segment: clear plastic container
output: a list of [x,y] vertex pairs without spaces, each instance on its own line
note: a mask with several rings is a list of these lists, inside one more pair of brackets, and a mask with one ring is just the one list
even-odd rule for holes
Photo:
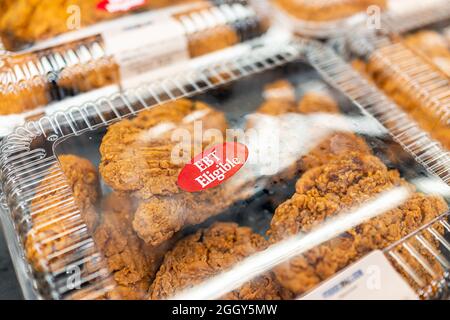
[[138,83],[156,70],[172,64],[179,63],[236,45],[259,36],[265,32],[266,26],[250,7],[241,1],[225,1],[225,3],[212,6],[209,2],[200,5],[184,6],[171,9],[170,14],[158,15],[151,13],[138,15],[122,23],[112,22],[109,28],[78,40],[68,43],[52,45],[48,48],[35,48],[30,52],[6,55],[0,71],[0,123],[10,124],[35,118],[47,113],[52,103],[87,92],[113,85],[125,88],[132,85],[132,79]]
[[290,29],[298,35],[319,38],[330,38],[343,35],[355,29],[364,28],[372,25],[375,29],[379,23],[382,13],[388,6],[391,1],[385,0],[334,0],[330,1],[316,0],[306,0],[302,1],[290,0],[270,0],[269,5],[270,9],[277,21]]
[[389,128],[393,134],[416,158],[450,184],[450,82],[449,78],[450,72],[450,46],[444,35],[450,19],[450,8],[448,2],[445,6],[429,7],[428,15],[424,14],[422,21],[413,19],[418,13],[403,16],[408,21],[415,21],[415,24],[399,23],[398,30],[392,25],[390,29],[376,33],[353,37],[350,41],[350,57],[353,61],[354,67],[370,81],[382,89],[397,106],[386,107],[382,105],[375,107],[369,104],[367,110]]
[[[317,43],[275,34],[249,53],[200,68],[187,70],[161,81],[143,84],[120,95],[111,96],[29,124],[6,138],[1,145],[0,180],[6,212],[2,217],[14,258],[26,297],[53,299],[266,299],[355,298],[428,299],[447,297],[450,254],[448,214],[449,186],[430,173],[394,141],[386,130],[351,95],[358,91],[373,100],[387,99],[331,50]],[[346,291],[348,283],[354,290]]]

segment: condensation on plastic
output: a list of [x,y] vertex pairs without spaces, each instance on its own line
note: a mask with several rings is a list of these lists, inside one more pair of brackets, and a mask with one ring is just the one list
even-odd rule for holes
[[[330,49],[306,40],[277,41],[276,34],[274,39],[245,55],[228,59],[201,69],[191,70],[157,83],[148,83],[134,89],[43,118],[19,128],[4,140],[1,146],[0,177],[3,202],[7,211],[3,217],[10,229],[8,242],[19,254],[14,256],[17,266],[23,266],[23,287],[34,289],[24,294],[28,297],[59,299],[93,299],[101,297],[117,288],[107,263],[98,250],[78,207],[58,160],[64,149],[79,153],[93,160],[97,156],[89,150],[96,149],[105,128],[121,119],[128,119],[150,108],[164,108],[163,103],[186,97],[201,97],[221,108],[229,117],[237,112],[237,119],[242,118],[243,109],[258,103],[256,88],[269,81],[284,79],[290,75],[295,78],[303,93],[318,87],[334,94],[340,104],[347,105],[351,123],[362,131],[367,139],[377,135],[368,145],[393,167],[399,169],[407,180],[413,182],[420,189],[448,196],[439,181],[423,171],[420,166],[389,141],[385,131],[366,111],[370,106],[375,110],[385,110],[394,106],[383,94],[357,73]],[[442,211],[442,216],[438,216],[402,239],[383,249],[385,255],[422,298],[445,298],[447,294],[450,245],[443,230],[450,231],[446,213]],[[329,238],[317,238],[318,234],[313,232],[279,247],[269,247],[273,250],[243,261],[238,269],[222,274],[229,277],[211,279],[214,291],[199,289],[208,288],[208,283],[192,289],[198,289],[192,297],[203,298],[217,298],[228,289],[238,287],[261,271],[265,271],[287,258],[297,255]],[[33,210],[45,211],[51,208],[58,208],[59,221],[70,227],[62,233],[55,232],[50,238],[38,239],[33,247],[35,252],[64,240],[63,246],[57,251],[42,255],[39,260],[32,262],[22,257],[28,257],[23,247],[28,236],[33,235],[33,217],[38,213]],[[333,221],[316,230],[333,237],[369,218],[387,210],[395,195],[405,199],[401,189],[381,197],[370,206],[354,213],[357,222],[344,219],[340,221]],[[251,212],[250,205],[254,200],[240,208],[243,214],[240,219],[256,231],[264,232],[267,220]],[[73,286],[73,275],[77,270],[81,271],[78,284],[81,290]],[[281,180],[281,191],[291,194],[295,191]],[[277,202],[275,185],[270,183],[266,187]],[[52,217],[44,217],[46,229],[53,225]],[[77,149],[77,140],[88,138],[82,148]],[[238,273],[250,266],[252,273]],[[233,89],[244,90],[238,95],[233,95]],[[226,84],[225,92],[214,90]],[[38,201],[37,195],[46,195],[44,200]],[[261,208],[257,207],[257,213],[269,210]],[[431,266],[439,265],[439,271],[434,270]],[[393,134],[394,138],[402,144],[402,140]],[[227,86],[237,82],[236,88]],[[327,87],[323,79],[332,87]],[[439,156],[434,161],[439,162]]]

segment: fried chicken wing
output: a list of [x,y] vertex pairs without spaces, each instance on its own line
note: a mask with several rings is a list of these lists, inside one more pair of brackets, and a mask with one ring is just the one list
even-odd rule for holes
[[[43,270],[42,262],[47,262],[47,259],[70,244],[78,240],[77,227],[80,223],[78,215],[90,231],[93,231],[97,223],[97,214],[95,206],[100,194],[98,175],[96,169],[89,160],[72,155],[63,155],[59,157],[60,165],[50,168],[48,175],[37,188],[37,193],[31,205],[32,211],[32,227],[28,233],[25,246],[27,256],[37,270]],[[68,212],[64,209],[73,197],[80,212]]]
[[[372,155],[357,153],[350,153],[306,172],[297,182],[294,196],[278,207],[272,220],[269,233],[271,242],[273,243],[302,232],[307,232],[321,224],[325,219],[335,216],[341,211],[360,205],[379,193],[401,185],[414,189],[404,181],[396,170],[388,170],[380,160]],[[277,267],[274,272],[279,282],[297,296],[305,292],[371,251],[384,248],[407,235],[447,210],[447,205],[441,197],[428,196],[415,192],[405,203],[398,207],[359,225],[336,238],[328,241]]]
[[[216,223],[207,229],[202,229],[178,242],[170,252],[166,254],[164,261],[150,289],[150,299],[157,299],[169,298],[183,290],[191,288],[228,269],[238,262],[251,255],[266,248],[267,244],[263,237],[252,232],[250,228],[240,227],[234,223]],[[248,283],[224,296],[223,299],[239,299],[248,300],[265,299],[269,300],[280,299],[283,295],[283,291],[273,278],[272,273],[267,273]]]

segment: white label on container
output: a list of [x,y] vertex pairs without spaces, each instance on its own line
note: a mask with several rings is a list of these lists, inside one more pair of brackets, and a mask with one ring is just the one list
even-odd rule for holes
[[382,300],[386,299],[391,300],[417,300],[418,296],[400,275],[396,271],[381,251],[374,251],[359,261],[350,266],[308,293],[299,299],[312,300]]
[[122,85],[126,87],[127,81],[144,73],[181,61],[189,59],[188,42],[182,26],[179,22],[172,18],[165,17],[164,19],[155,20],[146,24],[116,32],[107,32],[103,34],[106,54],[113,55],[120,68]]

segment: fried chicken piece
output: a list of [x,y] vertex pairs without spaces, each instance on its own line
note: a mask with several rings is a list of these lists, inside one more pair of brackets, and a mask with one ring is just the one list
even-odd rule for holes
[[[195,155],[189,146],[180,148],[182,153],[187,152],[186,160],[175,164],[172,160],[177,145],[170,140],[174,129],[184,129],[187,134],[194,134],[194,142],[200,146],[198,153],[209,144],[217,144],[216,139],[221,139],[227,125],[223,114],[200,102],[194,102],[186,99],[182,99],[141,113],[135,118],[131,120],[125,120],[110,127],[102,142],[100,150],[102,156],[100,171],[105,181],[115,190],[128,192],[142,201],[137,209],[133,222],[133,226],[138,235],[147,243],[157,247],[166,241],[185,226],[202,222],[211,216],[220,213],[231,203],[225,200],[224,192],[221,186],[198,193],[185,192],[178,187],[177,182],[178,176],[182,168]],[[215,129],[217,134],[211,138],[195,137],[194,124],[195,120],[202,120],[203,129]]]
[[220,50],[227,48],[239,43],[240,39],[238,35],[235,30],[231,26],[227,25],[221,25],[198,33],[188,34],[188,47],[189,53],[191,58],[197,57]]
[[135,300],[145,298],[149,287],[162,261],[164,254],[170,248],[170,243],[166,243],[158,247],[152,247],[147,244],[137,236],[132,227],[132,221],[135,209],[131,200],[127,195],[113,193],[104,199],[102,207],[102,219],[95,231],[94,235],[94,239],[98,249],[107,260],[109,270],[113,273],[113,277],[116,282],[115,288],[111,291],[107,293],[106,298],[113,299],[127,299]]
[[[54,91],[57,96],[53,98],[57,100],[62,98],[84,92],[114,84],[119,84],[120,80],[120,73],[119,66],[113,56],[102,56],[96,59],[95,54],[86,62],[72,64],[72,61],[66,61],[67,64],[61,69],[54,69],[55,81],[59,90]],[[239,36],[231,26],[224,24],[205,30],[200,33],[188,34],[188,49],[191,57],[195,57],[228,47],[240,42]],[[102,46],[103,40],[99,35],[95,37],[87,38],[81,41],[54,47],[50,50],[41,50],[34,54],[28,54],[28,60],[34,60],[32,64],[39,65],[38,59],[44,57],[48,59],[59,53],[63,57],[67,56],[67,52],[76,52],[88,50],[94,52],[94,46]],[[193,19],[189,14],[202,12],[213,6],[205,0],[204,5],[195,6],[195,10],[190,10],[181,12],[174,15],[174,18],[181,21],[184,19]],[[4,109],[9,112],[4,114],[17,113],[40,106],[47,105],[41,101],[37,104],[30,105],[24,101],[19,105],[20,109],[10,107],[18,105],[18,103],[13,104],[9,103],[4,105],[10,105],[9,109],[0,107],[0,115]],[[37,99],[37,95],[30,92],[30,88],[20,90],[17,94],[25,100]],[[28,87],[36,87],[35,79],[30,79],[26,82]],[[53,85],[45,78],[41,80],[46,87],[50,87]],[[17,66],[26,69],[26,64],[22,63]]]
[[[48,175],[37,188],[37,192],[31,204],[32,218],[32,227],[27,235],[25,249],[29,260],[37,270],[42,271],[43,267],[41,262],[48,262],[49,257],[57,252],[78,241],[78,232],[80,223],[84,223],[89,231],[93,231],[97,222],[97,214],[95,206],[100,194],[98,175],[96,169],[89,160],[73,155],[63,155],[59,157],[60,167],[56,165],[49,169]],[[67,211],[67,207],[73,197],[79,212]],[[81,219],[77,218],[79,213]],[[58,255],[59,259],[63,258]]]
[[3,99],[0,99],[0,115],[8,115],[19,114],[31,110],[35,109],[40,106],[45,106],[47,102],[47,92],[45,86],[37,85],[32,85],[22,90],[9,84],[9,87],[0,88],[0,95]]
[[383,9],[387,6],[386,0],[354,0],[344,1],[340,0],[330,1],[320,1],[298,0],[271,0],[281,8],[296,18],[309,21],[318,21],[316,22],[337,20],[347,18],[355,14],[363,12],[365,13],[369,6],[375,5]]
[[291,83],[287,80],[281,79],[265,85],[263,92],[263,98],[266,100],[281,100],[288,101],[294,103],[296,100],[296,96],[295,89]]
[[[113,56],[106,56],[104,55],[96,58],[94,54],[88,61],[80,61],[74,64],[70,62],[62,69],[58,70],[56,82],[58,87],[65,95],[73,95],[114,84],[120,84],[120,74],[119,67]],[[69,44],[41,52],[40,55],[46,56],[58,53],[65,57],[69,51],[78,52],[87,48],[90,51],[94,52],[99,49],[94,50],[95,46],[101,46],[102,40],[100,36],[88,38],[82,41]]]
[[[274,243],[302,232],[307,232],[321,224],[328,218],[336,216],[340,211],[360,205],[369,200],[375,195],[399,185],[414,188],[402,179],[396,170],[388,170],[378,158],[368,154],[350,153],[321,166],[309,170],[298,180],[294,196],[278,207],[272,220],[270,231],[270,241]],[[286,288],[296,295],[302,294],[373,250],[382,249],[407,235],[447,210],[447,205],[441,197],[428,196],[415,192],[405,203],[398,207],[359,225],[336,238],[325,242],[302,255],[294,258],[276,267],[274,272],[279,282]]]
[[169,196],[155,196],[146,201],[142,202],[137,209],[133,222],[133,226],[140,238],[141,238],[150,245],[157,246],[173,237],[174,234],[186,226],[200,224],[209,218],[222,212],[234,202],[233,194],[229,194],[222,185],[217,187],[194,193],[186,192]]
[[[130,120],[126,119],[109,127],[108,131],[104,137],[100,149],[101,157],[100,172],[105,182],[115,190],[130,192],[135,196],[142,199],[148,199],[156,195],[173,195],[181,192],[176,182],[179,173],[183,167],[194,155],[190,145],[185,149],[181,145],[180,151],[186,160],[176,164],[172,159],[177,150],[177,143],[171,141],[171,137],[175,130],[185,130],[181,133],[194,134],[194,121],[202,122],[203,130],[216,129],[217,133],[221,137],[227,126],[224,114],[213,109],[206,104],[185,99],[181,99],[139,113],[137,117]],[[197,138],[198,132],[191,141],[193,146],[199,143],[200,147],[215,143],[213,139],[203,139],[203,135]]]
[[[167,253],[162,264],[150,289],[150,298],[155,300],[169,298],[182,291],[193,287],[231,268],[237,263],[247,257],[266,248],[267,244],[263,237],[254,233],[248,227],[240,227],[234,223],[216,223],[207,229],[198,230],[195,234],[190,235],[179,241],[171,251]],[[260,299],[270,300],[279,299],[285,294],[273,278],[272,273],[267,273],[247,283],[240,288],[229,293],[223,299],[255,300]]]
[[34,61],[34,55],[30,54],[22,54],[20,55],[8,55],[0,63],[1,68],[0,69],[0,115],[6,115],[17,114],[31,110],[41,106],[45,106],[49,101],[48,85],[45,78],[39,77],[34,77],[28,80],[24,74],[15,69],[15,65],[26,65]]
[[263,95],[265,102],[261,105],[257,111],[259,113],[275,116],[291,112],[295,112],[295,89],[289,81],[283,79],[273,82],[269,84],[264,87]]
[[406,44],[413,50],[429,59],[437,66],[448,76],[450,76],[450,48],[444,36],[440,35],[438,32],[430,30],[422,30],[406,37],[405,40]]

